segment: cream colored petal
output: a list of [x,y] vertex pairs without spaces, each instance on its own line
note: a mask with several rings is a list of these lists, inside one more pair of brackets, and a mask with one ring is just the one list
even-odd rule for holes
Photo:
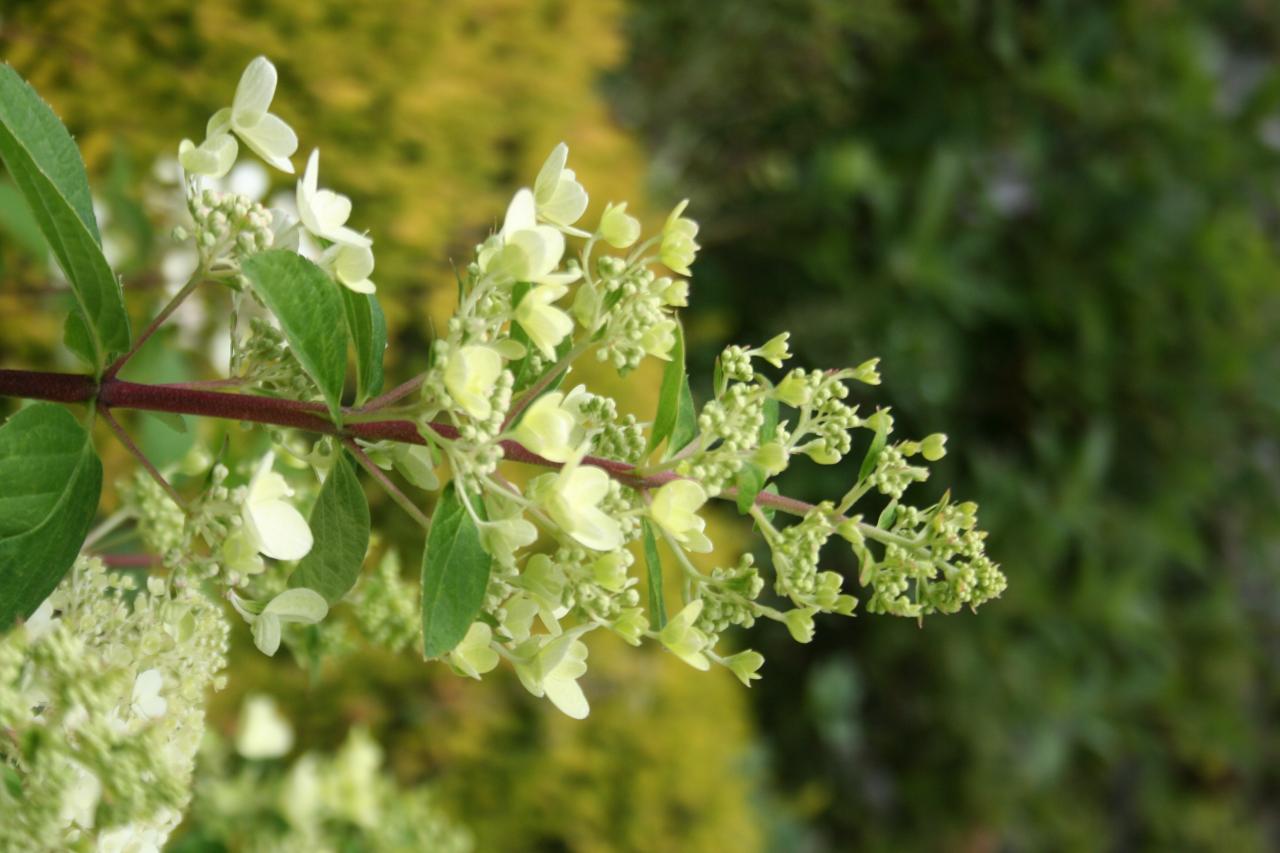
[[311,549],[313,542],[312,534],[306,520],[296,508],[281,499],[251,503],[246,508],[246,521],[252,525],[254,535],[258,538],[261,554],[278,560],[295,561],[305,556]]
[[500,234],[504,240],[517,232],[531,229],[536,226],[536,206],[533,194],[527,189],[521,189],[516,193],[508,207]]
[[232,112],[236,114],[243,113],[266,113],[269,108],[277,86],[277,72],[273,64],[266,57],[260,56],[250,62],[239,81],[232,104]]
[[288,158],[297,150],[298,142],[296,134],[283,120],[273,114],[265,114],[255,122],[242,124],[233,118],[233,126],[240,137],[255,153],[271,166],[290,174],[294,173],[294,168]]

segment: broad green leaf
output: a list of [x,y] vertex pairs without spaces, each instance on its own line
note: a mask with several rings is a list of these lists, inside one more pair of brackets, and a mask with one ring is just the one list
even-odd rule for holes
[[383,385],[383,359],[387,341],[387,333],[385,317],[375,296],[356,293],[344,287],[340,289],[343,300],[347,324],[354,347],[357,385],[357,402],[362,403],[370,397],[380,393]]
[[879,457],[885,446],[888,434],[887,419],[881,417],[877,429],[859,470],[858,480],[863,481],[875,470]]
[[292,251],[272,250],[253,255],[242,263],[242,271],[266,306],[277,318],[294,354],[305,371],[317,383],[335,419],[340,417],[341,400],[346,368],[347,332],[340,286],[315,264]]
[[0,157],[29,205],[41,231],[71,285],[76,307],[67,324],[67,345],[96,368],[101,368],[113,354],[126,351],[130,343],[129,323],[119,282],[103,255],[84,166],[74,142],[54,113],[9,65],[0,65]]
[[685,367],[685,344],[682,327],[676,326],[676,341],[664,371],[659,393],[659,401],[646,452],[651,452],[659,446],[664,439],[668,439],[668,458],[678,452],[696,437],[696,413]]
[[0,631],[8,628],[17,617],[27,618],[52,591],[75,560],[97,510],[102,480],[102,468],[86,431],[66,409],[51,403],[38,403],[17,412],[0,429]]
[[356,583],[368,548],[370,533],[370,511],[364,491],[345,452],[338,458],[323,485],[310,516],[310,526],[315,540],[312,549],[298,564],[288,581],[290,587],[305,587],[316,591],[331,605],[337,603]]
[[737,507],[740,514],[747,515],[768,478],[765,469],[754,463],[746,462],[737,474],[735,484],[738,490],[737,501]]
[[30,256],[43,264],[48,260],[50,250],[32,210],[15,184],[9,180],[2,180],[0,184],[0,229],[17,242]]
[[[443,492],[433,517],[422,562],[422,613],[424,654],[429,659],[448,653],[461,641],[480,612],[488,585],[492,560],[482,547],[479,528],[463,504],[454,484],[450,483]],[[482,502],[474,500],[473,507],[480,518],[484,519]]]
[[650,618],[650,626],[652,630],[659,631],[666,625],[667,619],[665,608],[662,564],[655,535],[651,523],[645,518],[642,522],[644,555],[646,560],[648,593],[648,606]]

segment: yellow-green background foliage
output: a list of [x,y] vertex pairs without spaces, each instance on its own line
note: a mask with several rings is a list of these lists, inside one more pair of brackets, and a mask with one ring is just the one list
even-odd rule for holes
[[[455,301],[451,261],[463,266],[520,182],[529,182],[549,149],[563,138],[571,147],[571,164],[592,194],[591,223],[608,200],[632,199],[632,209],[652,224],[654,211],[641,197],[645,155],[613,121],[596,87],[600,75],[621,59],[620,3],[481,0],[462,2],[188,2],[184,0],[50,0],[6,4],[0,22],[0,57],[14,65],[55,108],[82,147],[96,190],[123,150],[141,173],[158,157],[173,155],[181,137],[201,138],[208,115],[230,101],[240,70],[256,54],[271,56],[281,75],[275,110],[297,130],[301,141],[296,167],[315,145],[322,148],[323,184],[352,196],[355,226],[370,229],[375,239],[377,283],[394,333],[388,373],[394,382],[422,361],[431,322],[441,323]],[[744,771],[751,741],[742,688],[722,673],[698,674],[666,655],[626,653],[606,642],[593,649],[588,689],[594,714],[579,724],[528,698],[510,675],[466,683],[418,660],[363,656],[327,667],[314,684],[288,660],[268,661],[242,648],[233,662],[232,691],[215,706],[214,725],[230,731],[239,694],[254,689],[282,693],[304,736],[298,748],[335,745],[352,722],[368,723],[387,747],[388,763],[405,783],[434,782],[486,849],[527,849],[543,845],[578,850],[753,850],[762,843],[752,804],[754,777]],[[0,334],[0,352],[25,362],[56,344],[60,322]],[[627,409],[651,412],[656,386],[652,366],[638,377],[642,392]],[[154,308],[155,294],[131,295],[135,321]],[[30,300],[5,303],[2,309],[37,316],[44,307]],[[291,189],[292,179],[277,175],[276,188]],[[28,344],[35,333],[47,349]],[[119,455],[107,463],[122,473]]]

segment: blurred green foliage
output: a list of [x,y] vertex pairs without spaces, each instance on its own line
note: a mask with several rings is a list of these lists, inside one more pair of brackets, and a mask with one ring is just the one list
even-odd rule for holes
[[[916,625],[880,618],[819,626],[816,648],[795,648],[760,630],[769,662],[754,696],[782,778],[817,828],[778,846],[868,850],[1273,849],[1279,844],[1280,585],[1276,577],[1280,404],[1280,268],[1276,204],[1280,178],[1280,7],[1264,2],[978,2],[786,0],[764,4],[661,1],[634,5],[629,64],[611,83],[623,113],[652,144],[660,189],[693,197],[691,212],[706,224],[690,313],[704,366],[723,335],[746,344],[790,328],[802,364],[851,364],[882,355],[886,390],[866,404],[890,402],[908,432],[948,431],[951,454],[938,478],[981,504],[993,551],[1009,574],[1009,592],[979,615]],[[786,484],[799,493],[830,494],[825,471]],[[848,554],[830,556],[852,575]]]

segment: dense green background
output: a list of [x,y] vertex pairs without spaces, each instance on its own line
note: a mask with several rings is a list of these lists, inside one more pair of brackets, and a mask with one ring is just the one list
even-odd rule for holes
[[[746,3],[643,3],[628,24],[632,58],[612,83],[619,104],[648,142],[664,185],[689,193],[707,226],[693,309],[715,336],[756,341],[787,327],[804,362],[848,364],[883,355],[886,393],[909,431],[948,431],[953,451],[938,479],[979,500],[1011,585],[1003,600],[979,614],[913,626],[870,617],[820,630],[815,647],[795,649],[763,629],[773,665],[753,698],[783,786],[810,795],[814,843],[832,849],[1259,849],[1280,846],[1277,529],[1280,284],[1276,203],[1280,180],[1280,10],[1266,2],[786,2]],[[792,480],[795,490],[823,494],[818,477]]]
[[[1257,850],[1280,848],[1280,523],[1280,209],[1280,11],[1270,2],[880,0],[500,2],[392,7],[344,3],[207,4],[16,2],[0,21],[0,54],[18,64],[79,134],[101,186],[107,186],[118,139],[145,161],[198,129],[247,58],[265,50],[282,66],[283,113],[310,142],[324,141],[334,185],[348,189],[379,242],[379,282],[398,341],[393,376],[420,361],[426,311],[448,307],[447,265],[500,215],[503,200],[557,138],[569,140],[595,202],[637,196],[647,162],[650,212],[688,194],[704,230],[688,318],[693,359],[704,370],[723,341],[758,342],[785,328],[805,365],[853,364],[880,354],[886,382],[867,402],[893,404],[905,433],[949,432],[951,453],[929,486],[978,500],[1010,589],[980,613],[913,623],[881,617],[821,621],[814,645],[801,647],[770,625],[751,638],[771,661],[750,694],[753,734],[737,687],[687,671],[667,656],[593,655],[592,720],[568,726],[500,680],[473,687],[404,661],[334,669],[318,685],[247,655],[234,691],[265,682],[288,697],[307,743],[338,744],[353,721],[373,726],[403,781],[431,781],[489,849],[753,850],[760,842],[779,850]],[[4,325],[4,360],[35,363],[57,339],[56,324]],[[849,472],[805,469],[785,483],[798,496],[832,495]],[[229,694],[214,724],[226,729],[235,709]],[[40,314],[30,301],[2,308]]]

